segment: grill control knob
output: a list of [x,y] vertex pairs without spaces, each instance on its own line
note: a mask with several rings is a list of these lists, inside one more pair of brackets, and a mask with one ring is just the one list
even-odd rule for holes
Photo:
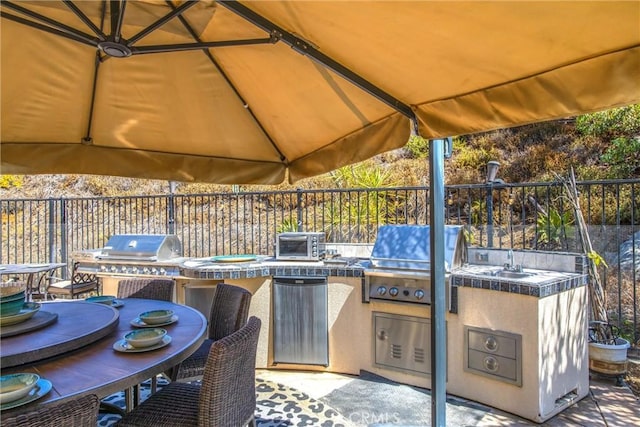
[[386,294],[386,288],[383,286],[379,286],[377,289],[377,294],[380,296],[382,296]]
[[116,271],[117,273],[117,267],[115,266],[111,266],[110,270],[115,273]]
[[398,288],[394,287],[393,287],[389,289],[389,294],[394,297],[398,295],[399,291]]
[[414,293],[415,298],[419,300],[422,300],[424,297],[424,291],[420,289],[417,289]]

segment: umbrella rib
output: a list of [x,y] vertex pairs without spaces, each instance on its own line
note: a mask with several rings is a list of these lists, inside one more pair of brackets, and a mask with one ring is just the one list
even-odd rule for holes
[[86,136],[81,139],[81,143],[85,145],[93,145],[93,139],[91,135],[92,127],[93,117],[95,106],[95,102],[96,96],[98,75],[99,67],[101,62],[100,51],[96,49],[96,54],[95,58],[94,67],[93,81],[90,106],[89,107],[88,121],[87,123]]
[[86,44],[96,47],[97,43],[96,39],[90,35],[51,19],[22,7],[15,4],[9,1],[2,1],[2,6],[7,7],[15,11],[42,22],[49,25],[43,24],[1,11],[1,16],[16,22],[47,32],[58,35]]
[[249,45],[266,44],[273,43],[273,39],[269,38],[263,38],[261,39],[233,40],[227,41],[200,42],[196,43],[173,44],[169,45],[158,45],[134,47],[131,47],[132,55],[139,54],[144,54],[170,52],[174,52],[196,50],[201,50],[210,48]]
[[160,27],[175,17],[180,15],[188,9],[197,4],[197,0],[188,0],[187,2],[178,7],[173,8],[173,10],[169,13],[135,35],[128,39],[128,44],[129,47],[156,29]]
[[[202,49],[203,52],[215,67],[242,103],[244,107],[253,119],[256,124],[261,130],[268,140],[273,148],[278,154],[282,162],[288,163],[286,157],[276,144],[273,139],[255,115],[250,106],[230,79],[208,49]],[[200,38],[182,15],[177,15],[180,21],[196,42],[201,42]],[[168,5],[173,8],[175,7],[170,0],[164,0]],[[272,37],[269,42],[274,43],[274,39]]]
[[253,24],[276,37],[303,55],[307,56],[336,73],[410,119],[417,124],[417,119],[411,107],[402,102],[356,73],[321,52],[302,39],[285,30],[237,1],[217,0],[217,2]]
[[103,41],[106,40],[106,34],[91,21],[71,0],[63,0],[63,2],[75,15],[97,35],[99,39]]
[[[119,43],[121,38],[121,31],[124,18],[124,13],[126,6],[126,0],[122,0],[122,2],[119,0],[110,0],[111,22],[111,36],[115,42]],[[119,6],[122,5],[122,7]]]

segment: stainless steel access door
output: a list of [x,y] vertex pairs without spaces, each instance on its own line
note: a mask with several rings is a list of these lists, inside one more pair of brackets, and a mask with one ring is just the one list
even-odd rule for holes
[[273,337],[274,363],[308,364],[329,366],[328,343],[328,283],[326,277],[273,277]]

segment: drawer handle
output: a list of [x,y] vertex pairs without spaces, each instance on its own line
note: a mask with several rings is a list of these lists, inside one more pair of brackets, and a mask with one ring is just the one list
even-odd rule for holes
[[385,340],[389,337],[384,329],[380,329],[377,334],[377,338],[380,340]]
[[497,350],[498,346],[498,341],[492,336],[488,336],[485,340],[484,344],[486,349],[489,351],[495,352]]
[[491,356],[487,356],[484,360],[484,365],[487,370],[491,372],[497,372],[499,368],[499,364],[498,361],[495,357]]

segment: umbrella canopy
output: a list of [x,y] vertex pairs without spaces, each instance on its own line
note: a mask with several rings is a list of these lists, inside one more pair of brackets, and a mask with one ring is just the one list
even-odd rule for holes
[[273,184],[317,175],[404,145],[413,130],[427,139],[459,135],[568,116],[640,102],[640,3],[636,1],[501,2],[329,1],[1,1],[1,171],[8,174],[75,173],[238,184]]

